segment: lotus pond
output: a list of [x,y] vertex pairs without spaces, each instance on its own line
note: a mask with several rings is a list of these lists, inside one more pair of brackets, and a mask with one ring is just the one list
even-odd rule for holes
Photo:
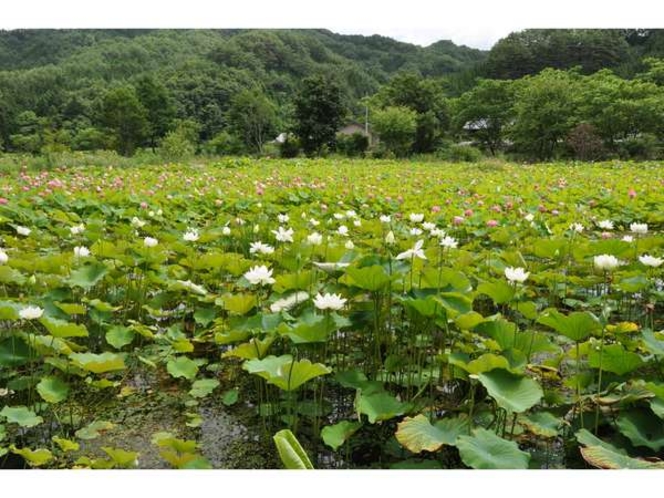
[[479,468],[664,468],[664,280],[664,168],[655,163],[553,164],[545,165],[428,163],[332,160],[227,160],[208,164],[171,164],[137,168],[78,168],[6,174],[0,182],[0,467],[85,468]]

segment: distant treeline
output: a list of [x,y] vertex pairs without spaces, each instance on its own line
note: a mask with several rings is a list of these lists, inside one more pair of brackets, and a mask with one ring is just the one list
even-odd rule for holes
[[[436,153],[452,159],[471,159],[477,154],[512,154],[524,159],[541,160],[564,156],[588,160],[610,157],[658,158],[664,127],[664,33],[660,30],[526,30],[501,39],[488,53],[442,41],[424,48],[379,36],[368,37],[339,35],[323,30],[33,30],[0,32],[0,151],[39,154],[71,150],[113,150],[128,156],[140,149],[151,149],[173,159],[196,153],[314,155],[336,152],[352,155],[401,156]],[[353,121],[359,131],[368,123],[371,134],[337,134],[341,127]]]

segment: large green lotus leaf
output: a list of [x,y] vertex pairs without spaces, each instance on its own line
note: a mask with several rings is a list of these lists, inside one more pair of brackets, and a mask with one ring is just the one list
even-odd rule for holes
[[639,292],[649,286],[649,280],[644,274],[638,273],[637,274],[626,277],[617,282],[616,287],[619,290],[623,292],[632,293]]
[[422,273],[422,281],[419,287],[421,289],[439,288],[444,292],[454,292],[467,293],[472,291],[471,283],[467,276],[461,272],[448,268],[427,268]]
[[660,461],[649,461],[637,458],[633,458],[627,455],[624,450],[616,448],[610,444],[597,438],[585,429],[581,429],[575,435],[577,439],[584,447],[580,449],[582,456],[587,462],[595,467],[605,469],[652,469],[657,468],[664,469],[664,462]]
[[46,316],[43,316],[39,321],[48,331],[51,335],[57,338],[82,337],[88,337],[88,332],[86,328],[83,324],[78,324],[69,322]]
[[76,437],[81,439],[88,440],[94,439],[98,437],[103,433],[114,428],[114,424],[110,422],[106,421],[95,421],[80,429],[75,432]]
[[290,328],[284,324],[280,325],[279,329],[280,333],[286,335],[296,344],[314,343],[327,341],[331,332],[338,328],[334,320],[324,315],[305,314],[300,317],[295,327]]
[[53,436],[52,439],[60,448],[63,452],[78,451],[80,448],[80,444],[74,441],[56,436]]
[[279,388],[288,391],[292,391],[313,378],[331,373],[331,369],[324,365],[319,363],[314,364],[307,360],[302,360],[294,361],[291,355],[284,355],[277,357],[272,355],[261,360],[257,359],[247,360],[242,367],[250,373],[258,375]]
[[220,303],[223,303],[223,308],[228,311],[237,315],[244,315],[246,314],[257,305],[257,297],[253,294],[229,294],[222,295]]
[[474,430],[472,436],[462,435],[457,438],[456,446],[465,465],[475,469],[527,469],[530,458],[528,453],[520,450],[516,442],[503,439],[498,436],[492,431],[480,428]]
[[384,391],[375,392],[368,394],[359,389],[355,402],[355,408],[358,413],[367,415],[369,422],[373,424],[379,421],[387,420],[403,414],[411,407],[408,403],[402,403],[390,394]]
[[647,350],[651,353],[657,356],[664,356],[664,335],[662,332],[658,332],[657,334],[650,330],[647,329],[642,331],[643,342]]
[[107,352],[101,354],[85,353],[74,353],[69,356],[74,365],[85,370],[98,374],[113,371],[122,370],[125,368],[124,357],[118,354]]
[[183,377],[189,380],[193,379],[196,375],[198,371],[198,365],[192,360],[185,356],[180,356],[167,362],[167,370],[170,375],[175,378]]
[[563,424],[563,420],[548,412],[536,412],[519,418],[519,422],[530,432],[535,435],[547,438],[555,437],[558,435]]
[[364,268],[349,267],[345,270],[345,274],[339,280],[339,282],[362,289],[370,291],[377,291],[386,287],[390,281],[390,277],[382,266],[378,265],[363,267]]
[[17,320],[19,317],[19,312],[22,307],[17,303],[9,301],[0,301],[0,320]]
[[22,427],[33,427],[42,423],[43,421],[42,417],[37,415],[25,406],[14,406],[16,407],[5,406],[0,412],[0,416],[5,417],[8,423],[15,423]]
[[239,345],[233,349],[222,354],[222,358],[231,357],[235,357],[245,359],[256,359],[264,357],[275,339],[274,337],[269,336],[264,339],[252,338],[248,343],[244,343]]
[[452,292],[443,292],[434,296],[434,300],[440,304],[446,311],[451,318],[468,313],[472,311],[472,299],[466,295]]
[[649,404],[651,409],[660,419],[664,419],[664,399],[658,397],[654,397],[656,398],[651,399]]
[[408,310],[413,310],[423,317],[431,318],[440,313],[443,310],[435,300],[433,296],[428,296],[430,297],[417,299],[409,298],[403,300],[404,307]]
[[330,447],[335,451],[344,444],[344,442],[354,434],[363,425],[359,422],[356,422],[344,420],[334,425],[324,427],[321,432],[321,436],[325,444]]
[[118,350],[132,342],[135,336],[135,331],[127,327],[119,326],[114,326],[106,332],[105,337],[106,341],[112,346]]
[[460,330],[470,330],[474,328],[486,319],[480,314],[474,311],[469,311],[471,312],[459,315],[454,318],[455,323]]
[[594,368],[600,368],[600,357],[601,355],[601,366],[604,371],[615,373],[619,375],[624,375],[641,367],[644,363],[642,359],[637,353],[626,351],[624,347],[620,344],[613,344],[603,347],[603,353],[600,355],[600,351],[595,350],[591,350],[588,356],[589,365]]
[[[4,441],[6,437],[6,429],[4,425],[0,424],[0,442]],[[0,456],[2,456],[1,454]]]
[[455,445],[458,436],[468,432],[468,420],[464,418],[449,418],[443,419],[432,425],[426,416],[420,414],[414,417],[407,417],[397,425],[398,429],[395,435],[400,444],[413,453],[419,453],[423,451],[433,452],[439,449],[443,445]]
[[312,270],[303,270],[296,273],[287,273],[279,275],[275,279],[276,281],[272,288],[276,291],[281,294],[289,290],[307,290],[311,284],[312,280]]
[[76,286],[88,289],[92,287],[104,278],[104,277],[109,271],[107,266],[98,262],[92,262],[94,263],[87,264],[71,272],[69,283],[72,286]]
[[19,271],[3,264],[0,268],[0,283],[5,284],[13,284],[22,285],[26,282],[26,277]]
[[517,413],[524,412],[539,402],[543,395],[542,387],[533,379],[515,374],[503,369],[496,369],[479,374],[478,379],[487,390],[488,394],[495,399],[499,406],[511,412]]
[[77,303],[66,303],[56,302],[55,305],[61,310],[65,313],[69,315],[83,315],[87,313],[87,309],[84,305]]
[[219,386],[220,382],[216,379],[200,379],[193,382],[191,390],[189,392],[190,395],[197,398],[201,398],[205,397],[213,392],[215,388]]
[[456,353],[449,356],[448,360],[450,364],[457,366],[471,374],[477,374],[489,371],[498,368],[509,370],[511,369],[508,359],[502,356],[491,353],[486,353],[474,360],[468,361],[460,354]]
[[69,391],[69,386],[62,380],[56,377],[50,376],[41,379],[41,380],[36,387],[38,393],[46,402],[54,404],[62,401],[67,398]]
[[515,288],[503,280],[499,280],[492,282],[483,282],[477,286],[477,294],[483,294],[488,296],[493,300],[495,304],[503,304],[512,300],[515,294]]
[[646,408],[639,408],[621,412],[616,421],[621,433],[627,437],[636,446],[645,446],[655,451],[660,451],[664,446],[664,425],[659,417],[658,417],[650,410]]
[[21,338],[13,336],[15,337],[10,337],[0,342],[0,366],[5,367],[15,367],[20,366],[28,362],[31,357],[30,348]]
[[222,345],[230,344],[243,341],[247,339],[251,336],[251,332],[247,330],[237,330],[233,329],[227,331],[219,332],[215,333],[214,338],[215,343]]
[[579,342],[584,340],[593,332],[600,329],[601,325],[596,316],[589,312],[574,312],[566,316],[554,309],[547,309],[542,314],[537,322],[550,327],[558,332],[574,341]]
[[289,429],[283,429],[276,433],[273,437],[275,443],[282,462],[285,468],[291,470],[298,470],[313,469],[313,465],[299,442]]
[[32,450],[28,448],[23,448],[21,449],[17,448],[13,445],[11,445],[10,448],[12,452],[21,456],[27,461],[30,466],[38,467],[44,465],[50,461],[53,457],[52,453],[48,449],[40,448],[36,450]]

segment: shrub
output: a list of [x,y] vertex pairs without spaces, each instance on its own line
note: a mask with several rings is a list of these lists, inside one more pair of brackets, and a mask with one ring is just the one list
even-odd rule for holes
[[594,126],[587,123],[581,123],[571,130],[567,138],[566,142],[572,151],[575,158],[584,161],[589,161],[598,159],[603,156],[604,152],[603,143]]
[[452,162],[477,162],[483,159],[483,154],[478,148],[465,144],[452,144],[447,147],[437,150],[437,156],[441,159]]
[[285,140],[280,147],[280,156],[283,158],[293,158],[298,156],[300,152],[300,144],[298,139],[291,136],[287,136]]
[[364,157],[369,145],[368,137],[361,133],[357,132],[350,135],[345,135],[341,134],[337,135],[336,144],[337,151],[349,157]]

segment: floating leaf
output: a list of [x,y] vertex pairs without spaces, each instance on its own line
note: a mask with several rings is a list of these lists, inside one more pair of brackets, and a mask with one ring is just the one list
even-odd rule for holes
[[520,450],[517,444],[513,441],[508,441],[499,437],[492,431],[480,428],[474,430],[472,436],[463,435],[459,436],[456,443],[461,458],[466,465],[475,469],[527,469],[530,458],[528,453]]
[[362,425],[361,423],[349,421],[345,420],[331,426],[324,427],[321,432],[321,436],[325,444],[330,447],[335,451],[344,444],[344,442],[354,434]]
[[530,378],[514,374],[508,371],[501,369],[496,369],[478,375],[478,379],[487,390],[490,396],[494,398],[499,406],[511,412],[517,413],[524,412],[539,402],[543,395],[542,387],[534,380]]
[[57,437],[59,436],[53,436],[52,439],[60,448],[63,452],[77,451],[80,449],[80,445],[76,442],[68,439]]
[[121,370],[125,368],[124,360],[123,356],[108,352],[100,354],[86,353],[72,353],[69,357],[75,365],[83,369],[98,374],[113,371]]
[[265,379],[271,384],[275,385],[281,389],[288,391],[292,391],[313,378],[331,373],[331,369],[322,364],[318,363],[313,364],[308,360],[304,360],[294,361],[291,355],[283,355],[278,357],[274,356],[269,356],[263,360],[255,359],[246,361],[243,366],[244,369]]
[[31,410],[24,406],[14,406],[16,407],[5,406],[0,412],[0,416],[6,417],[8,423],[15,423],[22,427],[33,427],[42,423],[43,421],[42,417],[38,416]]
[[124,468],[132,468],[137,466],[138,462],[138,453],[136,452],[127,451],[122,449],[109,447],[102,447],[101,449],[108,455],[117,467]]
[[65,400],[69,392],[69,386],[62,380],[56,377],[49,376],[42,378],[40,382],[37,384],[36,388],[39,394],[46,402],[54,404]]
[[167,364],[167,370],[170,375],[175,378],[183,377],[189,380],[193,379],[196,375],[198,371],[198,366],[194,361],[185,356],[180,356],[176,358],[169,360]]
[[220,382],[216,379],[201,379],[196,381],[192,384],[192,388],[189,392],[190,395],[197,398],[201,398],[205,397],[214,391],[215,388],[219,386]]
[[286,469],[292,470],[297,469],[313,469],[313,466],[305,451],[290,430],[285,429],[276,433],[273,437],[275,443],[282,462]]

